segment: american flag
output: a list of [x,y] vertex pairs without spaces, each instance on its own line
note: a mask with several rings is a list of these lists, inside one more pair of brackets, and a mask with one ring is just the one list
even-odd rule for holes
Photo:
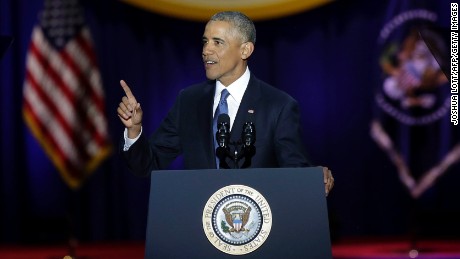
[[26,66],[23,95],[23,113],[25,121],[33,134],[57,168],[65,182],[73,189],[78,188],[82,183],[111,152],[105,113],[104,95],[100,73],[98,69],[89,29],[84,23],[84,13],[77,0],[45,0],[43,10],[39,16],[39,23],[34,26],[26,60]]

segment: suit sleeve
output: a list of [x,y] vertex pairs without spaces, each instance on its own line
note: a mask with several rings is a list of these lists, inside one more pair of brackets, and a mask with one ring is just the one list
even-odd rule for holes
[[128,151],[122,151],[122,154],[127,163],[128,167],[135,175],[144,176],[148,176],[152,170],[160,170],[167,169],[173,160],[182,153],[181,143],[178,132],[179,132],[180,94],[173,107],[169,112],[156,131],[147,139],[144,132],[140,137],[130,148]]
[[275,133],[274,140],[277,159],[280,167],[306,167],[312,165],[308,158],[301,135],[300,113],[297,101],[292,99],[281,108],[275,127]]

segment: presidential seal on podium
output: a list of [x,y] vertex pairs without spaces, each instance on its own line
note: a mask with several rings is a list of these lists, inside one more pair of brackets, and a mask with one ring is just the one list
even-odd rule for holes
[[233,255],[242,255],[250,253],[259,248],[268,239],[272,224],[272,214],[267,200],[257,191],[250,187],[242,185],[229,185],[218,190],[210,197],[203,210],[203,228],[206,235],[211,244],[219,250],[225,253]]

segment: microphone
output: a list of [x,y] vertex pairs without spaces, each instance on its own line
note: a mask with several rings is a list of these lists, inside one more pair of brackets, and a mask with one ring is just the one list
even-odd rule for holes
[[247,116],[247,122],[243,125],[243,129],[241,138],[243,142],[244,146],[249,146],[254,145],[254,144],[256,140],[256,131],[255,126],[253,122],[254,119],[253,110],[249,110]]
[[255,155],[256,151],[254,144],[255,144],[256,138],[256,130],[255,125],[253,122],[253,110],[248,110],[247,122],[243,125],[243,129],[241,137],[243,143],[242,154],[245,158],[245,160],[242,166],[242,168],[246,168],[250,166],[252,157]]
[[217,121],[217,125],[216,140],[218,144],[218,147],[227,148],[229,143],[230,137],[230,118],[228,114],[222,113],[224,114],[220,114]]
[[219,168],[224,168],[228,169],[229,167],[225,160],[229,153],[230,128],[230,118],[227,114],[223,113],[218,116],[217,124],[216,141],[218,145],[216,149],[216,155],[219,159]]

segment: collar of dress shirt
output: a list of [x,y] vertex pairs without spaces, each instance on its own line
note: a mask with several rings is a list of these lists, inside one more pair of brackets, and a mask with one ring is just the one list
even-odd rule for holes
[[[220,95],[221,91],[225,88],[229,91],[230,95],[229,98],[231,98],[239,105],[240,104],[243,97],[245,91],[248,85],[250,78],[250,72],[248,67],[246,67],[246,70],[244,74],[234,82],[228,86],[226,87],[219,81],[217,79],[216,84],[216,89],[215,93],[214,100],[218,100],[220,99]],[[217,105],[215,101],[215,105],[215,109]]]
[[216,81],[216,89],[214,99],[213,113],[216,109],[221,96],[221,92],[225,87],[229,91],[230,95],[227,99],[228,109],[228,114],[230,118],[230,129],[232,129],[235,118],[241,102],[245,91],[247,88],[250,78],[250,72],[247,66],[245,73],[233,83],[226,87],[218,81]]

